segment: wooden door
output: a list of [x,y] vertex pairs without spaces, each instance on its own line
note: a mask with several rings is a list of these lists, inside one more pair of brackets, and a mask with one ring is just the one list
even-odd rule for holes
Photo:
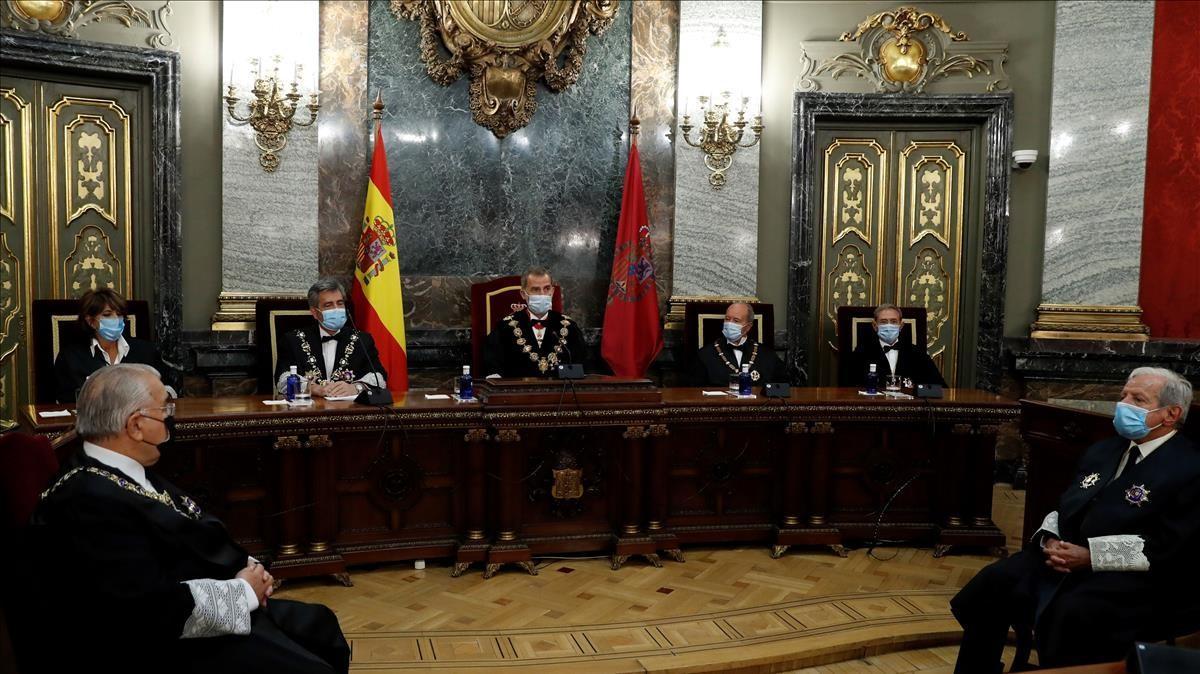
[[148,91],[145,84],[8,69],[0,80],[0,237],[0,416],[13,420],[17,405],[32,399],[31,347],[36,336],[29,334],[29,309],[33,299],[78,297],[92,288],[109,287],[130,298],[151,297],[149,277],[137,283],[136,255],[150,249],[150,200],[152,175],[147,136]]
[[973,378],[973,334],[963,335],[964,326],[976,325],[977,270],[980,245],[978,127],[847,123],[817,127],[819,174],[816,190],[819,212],[816,248],[819,252],[817,279],[818,340],[815,349],[816,382],[833,386],[837,378],[836,312],[839,305],[872,306],[882,303],[926,307],[928,319],[928,350],[950,385]]

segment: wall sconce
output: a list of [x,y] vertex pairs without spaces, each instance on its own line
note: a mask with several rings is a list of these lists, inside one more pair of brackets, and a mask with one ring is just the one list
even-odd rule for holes
[[254,85],[251,91],[255,99],[248,102],[248,113],[241,117],[234,111],[240,100],[231,75],[225,99],[227,111],[233,125],[238,126],[249,124],[255,132],[255,142],[260,151],[259,163],[266,172],[274,172],[279,164],[278,153],[286,146],[288,135],[294,126],[306,127],[311,126],[316,122],[320,106],[318,98],[319,94],[315,86],[310,94],[310,103],[304,106],[309,110],[309,119],[305,122],[293,120],[302,96],[298,91],[303,67],[297,63],[288,93],[281,94],[281,83],[279,76],[280,57],[275,55],[271,74],[267,78],[262,77],[260,60],[251,58],[251,65],[255,72]]
[[[683,139],[688,145],[700,149],[704,154],[704,165],[711,171],[709,182],[713,189],[720,189],[727,183],[726,172],[731,166],[736,149],[754,146],[759,142],[763,128],[761,115],[756,115],[752,124],[747,122],[745,114],[750,99],[746,97],[736,97],[727,89],[737,76],[734,70],[736,66],[723,28],[718,28],[717,35],[708,56],[712,61],[708,71],[715,76],[716,84],[722,90],[710,96],[699,96],[701,123],[698,142],[692,140],[691,133],[694,127],[686,108],[680,127]],[[740,98],[740,105],[734,121],[729,121],[732,110],[731,102]],[[744,133],[748,124],[753,134],[753,138],[744,143]]]

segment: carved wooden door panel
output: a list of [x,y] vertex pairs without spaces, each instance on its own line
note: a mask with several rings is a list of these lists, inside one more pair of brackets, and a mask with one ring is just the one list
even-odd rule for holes
[[872,306],[882,303],[926,307],[928,322],[928,351],[952,386],[960,380],[963,344],[973,344],[973,333],[964,340],[963,328],[976,323],[974,296],[979,243],[978,178],[974,148],[978,138],[977,128],[917,126],[897,128],[895,124],[849,124],[817,129],[819,178],[817,187],[819,212],[817,237],[817,310],[816,381],[824,385],[836,384],[838,359],[836,315],[838,306]]
[[135,282],[135,252],[149,249],[150,158],[145,138],[146,89],[139,84],[10,71],[0,81],[0,161],[4,162],[0,194],[0,417],[14,419],[15,405],[32,398],[31,350],[33,335],[29,335],[29,307],[34,298],[76,298],[91,289],[109,287],[132,299],[150,295]]

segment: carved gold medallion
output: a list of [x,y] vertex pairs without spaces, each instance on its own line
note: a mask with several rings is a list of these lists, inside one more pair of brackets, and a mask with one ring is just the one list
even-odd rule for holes
[[583,495],[582,470],[578,469],[552,469],[554,481],[551,491],[552,497],[556,499],[580,499]]
[[391,0],[391,9],[397,17],[421,22],[421,56],[431,79],[446,87],[466,72],[470,74],[469,98],[473,120],[500,138],[527,125],[536,109],[536,80],[543,79],[551,91],[561,91],[575,83],[581,72],[589,34],[601,35],[612,23],[618,10],[617,0]]

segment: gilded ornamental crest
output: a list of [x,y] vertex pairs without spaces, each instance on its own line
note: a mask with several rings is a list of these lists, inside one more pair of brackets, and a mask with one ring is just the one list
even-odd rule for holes
[[500,138],[527,125],[536,109],[536,81],[543,78],[550,91],[562,91],[575,83],[581,73],[589,34],[601,35],[614,21],[618,7],[618,0],[391,0],[391,9],[397,17],[421,22],[421,56],[431,80],[447,87],[465,73],[470,74],[469,103],[474,121]]
[[578,499],[582,497],[584,492],[582,480],[582,470],[566,468],[553,470],[553,483],[551,491],[551,496],[556,499]]

